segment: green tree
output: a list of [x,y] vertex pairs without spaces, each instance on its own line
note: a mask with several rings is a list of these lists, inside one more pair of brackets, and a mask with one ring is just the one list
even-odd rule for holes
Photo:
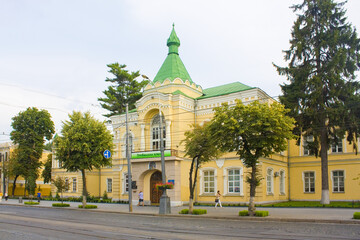
[[250,186],[250,192],[249,213],[252,217],[255,212],[255,207],[254,200],[256,191],[256,187],[260,184],[261,176],[258,172],[257,164],[260,158],[269,156],[274,153],[286,150],[287,146],[287,139],[293,139],[292,130],[295,122],[293,118],[286,116],[287,110],[280,104],[276,102],[270,105],[267,103],[260,104],[257,100],[247,105],[242,104],[241,100],[237,100],[235,106],[230,108],[228,104],[224,104],[220,107],[215,108],[215,114],[210,126],[213,138],[215,138],[217,142],[216,146],[223,151],[235,151],[243,162],[244,166],[250,169],[246,180]]
[[61,192],[61,201],[63,204],[63,193],[64,191],[68,191],[69,189],[70,183],[63,178],[62,178],[58,176],[55,180],[51,180],[51,181],[54,185],[57,190],[57,193]]
[[42,173],[42,176],[44,183],[50,183],[51,181],[51,177],[52,161],[52,154],[49,154],[47,157],[47,159],[44,165],[44,169]]
[[331,144],[336,144],[348,132],[347,140],[356,146],[356,140],[359,132],[360,84],[355,81],[355,71],[359,69],[360,63],[360,41],[354,28],[347,21],[343,7],[344,3],[336,3],[332,0],[304,0],[301,4],[293,5],[292,9],[299,14],[292,29],[292,37],[289,50],[285,51],[285,60],[290,62],[287,67],[280,67],[274,64],[280,75],[285,75],[290,82],[281,86],[283,95],[280,99],[283,104],[291,110],[290,115],[296,118],[297,123],[294,133],[300,136],[313,136],[313,141],[308,143],[311,153],[321,157],[321,170],[322,190],[321,203],[326,204],[330,203],[329,194],[328,169],[328,150]]
[[109,117],[124,112],[126,108],[126,103],[128,103],[130,109],[135,108],[135,104],[142,96],[142,90],[148,83],[146,75],[141,75],[144,79],[140,82],[136,80],[140,75],[139,71],[129,73],[127,69],[125,71],[126,65],[121,65],[118,63],[114,63],[106,65],[111,69],[108,72],[114,75],[114,78],[106,78],[105,82],[109,82],[112,84],[107,90],[103,91],[106,97],[102,98],[98,98],[102,107],[110,111],[110,113],[104,116]]
[[85,209],[86,203],[87,190],[86,185],[86,170],[91,171],[95,168],[111,165],[111,158],[107,159],[103,156],[103,152],[107,149],[111,151],[113,147],[112,136],[110,132],[106,127],[104,123],[97,120],[88,113],[74,112],[69,116],[70,120],[63,122],[63,127],[61,131],[62,136],[58,136],[55,140],[56,151],[56,158],[62,163],[62,167],[68,171],[73,172],[80,171],[82,175],[83,185],[83,206]]
[[193,210],[194,191],[197,182],[198,170],[201,164],[209,161],[219,156],[220,152],[215,146],[216,142],[212,136],[207,123],[203,126],[195,125],[192,130],[185,132],[185,139],[181,143],[185,143],[185,155],[193,158],[192,159],[189,174],[189,189],[190,193],[189,198],[189,213],[192,214]]
[[17,162],[16,169],[14,169],[15,176],[20,175],[24,177],[25,181],[28,186],[24,189],[32,190],[34,177],[38,176],[38,170],[41,165],[39,159],[41,158],[44,146],[45,140],[50,140],[54,132],[54,124],[49,113],[45,110],[39,110],[34,107],[21,112],[16,116],[12,118],[12,125],[13,130],[11,133],[10,137],[13,143],[17,144],[16,153],[13,159]]

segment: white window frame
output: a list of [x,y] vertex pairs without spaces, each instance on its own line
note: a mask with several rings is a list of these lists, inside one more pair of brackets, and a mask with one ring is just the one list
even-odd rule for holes
[[[332,143],[331,146],[331,153],[342,153],[344,152],[344,148],[343,139],[339,139],[337,146],[335,143]],[[341,148],[341,151],[338,150]]]
[[[131,149],[130,150],[130,156],[132,151],[133,153],[134,151],[134,146],[135,138],[134,134],[130,131],[129,132],[129,140]],[[126,133],[124,133],[122,137],[122,154],[123,158],[126,158]]]
[[[151,120],[150,135],[150,139],[151,149],[155,151],[160,150],[160,140],[159,123],[154,123],[155,119],[159,116],[159,114],[155,114]],[[165,118],[163,114],[161,114],[162,119],[162,123],[163,133],[162,131],[163,137],[162,135],[163,141],[163,146],[165,150],[166,144],[166,122]],[[158,143],[158,148],[154,148],[154,143]],[[157,129],[155,133],[156,133],[156,138],[154,138],[154,128]]]
[[128,172],[123,172],[122,177],[122,194],[128,194],[128,190],[125,189],[128,189]]
[[[311,170],[307,171],[305,171],[302,173],[303,187],[303,192],[306,193],[315,193],[316,191],[316,172]],[[311,191],[311,187],[307,186],[306,187],[305,174],[308,173],[313,173],[314,175],[313,177],[314,181],[313,179],[314,185],[314,191]],[[309,183],[311,186],[311,181]],[[308,190],[310,191],[307,191]]]
[[[228,194],[231,195],[235,195],[244,196],[243,190],[244,192],[243,185],[243,168],[241,167],[236,167],[230,166],[232,167],[228,167],[224,168],[223,173],[224,181],[224,195]],[[239,170],[240,178],[239,183],[240,181],[240,191],[238,192],[229,192],[229,171],[231,171],[232,170]]]
[[[269,166],[266,170],[266,189],[267,195],[273,195],[274,193],[274,169],[270,167]],[[270,175],[269,173],[270,171]]]
[[[106,189],[107,193],[112,193],[113,179],[111,178],[107,178],[106,181]],[[108,183],[111,182],[111,184]],[[110,180],[112,181],[109,181]]]
[[[331,173],[332,188],[332,192],[335,193],[345,193],[345,170],[341,169],[335,169],[337,170],[332,170]],[[335,186],[335,179],[334,172],[341,172],[339,171],[343,172],[343,177],[342,175],[343,181],[343,189],[344,187],[343,191],[337,190],[339,191],[335,191],[335,187],[337,187],[339,188],[337,189],[340,189],[339,182],[338,182],[337,186]],[[341,177],[337,176],[335,177],[339,178]]]
[[[200,195],[204,194],[209,195],[215,195],[217,191],[217,169],[215,168],[203,168],[201,169],[200,170]],[[204,192],[204,183],[205,185],[204,178],[204,172],[206,172],[207,171],[213,171],[214,173],[214,192]]]
[[286,193],[286,177],[285,170],[281,169],[280,168],[279,175],[279,190],[281,195],[285,195]]
[[307,136],[306,139],[304,137],[302,141],[303,145],[302,148],[303,146],[303,155],[306,156],[312,156],[310,155],[310,151],[311,150],[307,149],[307,141],[310,142],[314,141],[314,137],[312,136]]
[[74,177],[72,179],[72,192],[77,192],[77,179],[78,178]]

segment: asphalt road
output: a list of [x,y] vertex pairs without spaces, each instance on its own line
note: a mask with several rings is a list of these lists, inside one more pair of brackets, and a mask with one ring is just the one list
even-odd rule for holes
[[31,240],[54,239],[126,239],[220,239],[298,239],[360,239],[360,224],[335,224],[292,222],[272,222],[237,220],[220,220],[192,217],[157,216],[116,213],[95,212],[86,210],[78,210],[43,208],[37,208],[18,206],[0,205],[0,239],[14,239],[18,240],[25,239]]

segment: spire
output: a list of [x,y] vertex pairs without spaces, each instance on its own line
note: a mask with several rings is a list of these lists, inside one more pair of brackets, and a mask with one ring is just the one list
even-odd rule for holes
[[174,27],[175,25],[173,22],[173,28],[171,33],[170,36],[167,41],[167,46],[169,47],[169,51],[168,55],[169,54],[173,53],[178,54],[178,48],[180,45],[180,41],[176,34]]
[[183,80],[184,82],[187,80],[191,83],[193,83],[192,80],[183,63],[179,56],[178,49],[180,45],[180,41],[176,34],[174,27],[174,23],[173,26],[172,31],[170,35],[170,36],[167,41],[167,46],[169,47],[169,51],[168,55],[163,64],[159,70],[153,81],[154,83],[158,81],[162,83],[165,79],[174,80],[175,78],[179,78]]

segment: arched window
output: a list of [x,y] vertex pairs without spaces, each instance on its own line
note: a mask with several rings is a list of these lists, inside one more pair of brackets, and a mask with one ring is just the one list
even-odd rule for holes
[[267,191],[267,194],[273,194],[273,170],[272,168],[268,168],[267,171],[266,179],[267,189],[266,187]]
[[280,179],[280,194],[285,195],[285,172],[284,170],[280,170],[279,174],[280,176],[279,175]]
[[[160,130],[159,132],[160,126],[160,118],[159,114],[158,114],[154,116],[151,123],[151,142],[152,150],[160,150]],[[164,116],[162,114],[162,126],[163,130],[162,134],[163,142],[163,146],[165,149],[166,143],[166,127],[165,129],[166,124]]]

